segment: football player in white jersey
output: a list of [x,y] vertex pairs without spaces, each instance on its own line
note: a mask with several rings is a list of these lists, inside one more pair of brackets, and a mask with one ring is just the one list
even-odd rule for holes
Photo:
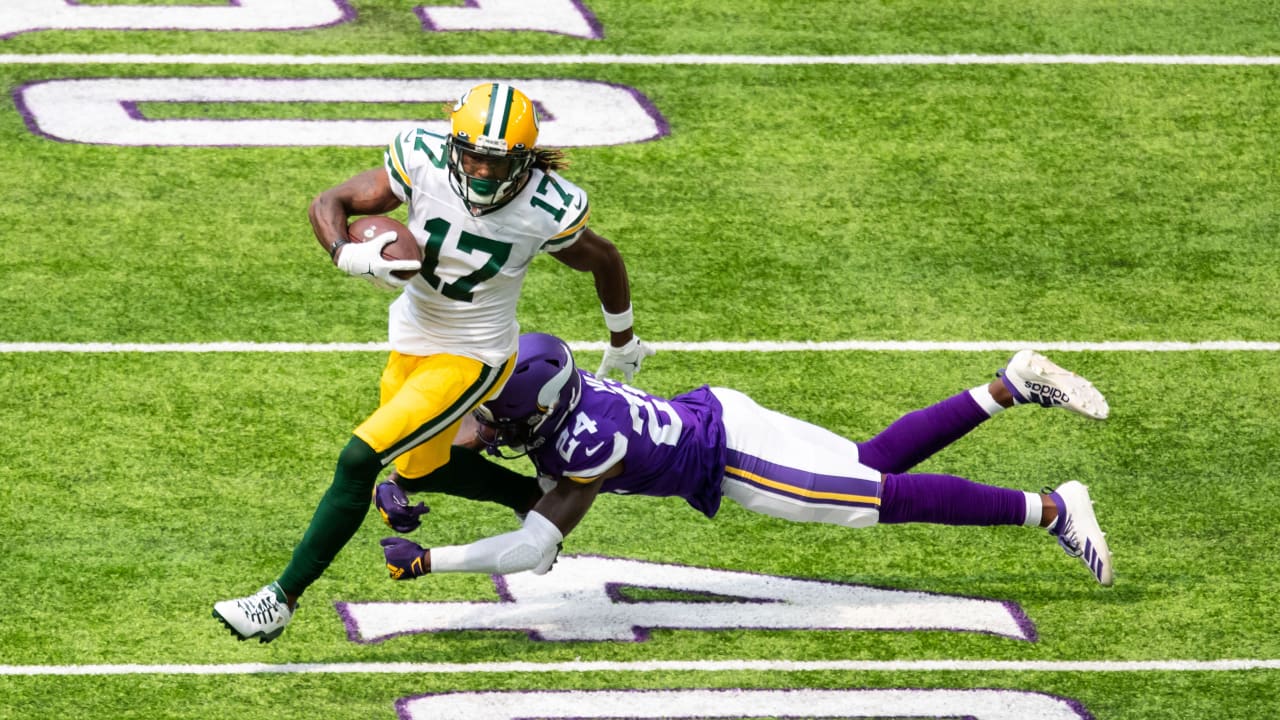
[[[634,333],[627,271],[617,247],[587,227],[590,209],[585,192],[558,173],[566,165],[559,151],[537,147],[538,119],[532,100],[510,85],[493,82],[474,86],[451,108],[449,136],[414,127],[399,134],[384,152],[384,163],[318,195],[308,212],[316,239],[341,270],[382,287],[404,289],[390,307],[389,336],[391,351],[380,381],[380,407],[357,427],[340,455],[333,480],[283,574],[253,595],[215,603],[213,613],[237,638],[268,642],[280,634],[291,619],[298,598],[322,573],[363,522],[379,472],[394,463],[395,481],[409,491],[431,490],[502,503],[520,512],[542,495],[534,480],[510,472],[510,483],[470,483],[476,463],[484,463],[486,478],[495,470],[473,451],[450,447],[464,417],[505,383],[513,368],[519,333],[515,307],[531,260],[543,251],[572,268],[592,275],[611,338],[598,374],[619,370],[629,380],[652,352]],[[423,262],[384,259],[380,251],[395,237],[389,232],[362,243],[349,243],[346,230],[351,216],[384,214],[407,203],[408,225],[423,251]],[[418,271],[407,281],[394,273]],[[404,512],[426,512],[424,505]]]

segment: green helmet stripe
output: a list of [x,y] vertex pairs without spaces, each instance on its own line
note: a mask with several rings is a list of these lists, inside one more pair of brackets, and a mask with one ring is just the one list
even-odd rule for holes
[[498,136],[505,141],[507,138],[507,131],[511,108],[514,101],[514,94],[512,90],[509,86],[504,86],[504,104],[501,116],[502,120]]
[[491,91],[490,101],[483,134],[488,137],[501,139],[505,140],[511,106],[513,102],[513,93],[509,86],[493,83]]

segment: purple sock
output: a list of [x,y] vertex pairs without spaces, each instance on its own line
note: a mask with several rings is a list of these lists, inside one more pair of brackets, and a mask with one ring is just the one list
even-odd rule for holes
[[931,474],[890,474],[883,478],[879,523],[886,524],[916,522],[968,526],[1022,525],[1026,518],[1026,499],[1022,491],[986,485],[955,476]]
[[858,444],[860,462],[884,473],[901,473],[916,465],[972,430],[991,416],[965,391],[926,408],[907,413],[871,439]]

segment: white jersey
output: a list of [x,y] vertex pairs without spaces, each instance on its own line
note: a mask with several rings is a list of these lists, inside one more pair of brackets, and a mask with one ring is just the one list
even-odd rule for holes
[[446,163],[445,136],[414,127],[398,135],[387,148],[383,161],[394,194],[409,206],[408,225],[423,250],[423,268],[390,307],[389,339],[392,349],[405,354],[425,355],[443,352],[473,358],[495,367],[516,352],[519,332],[516,309],[525,275],[533,258],[543,251],[554,252],[568,247],[578,240],[590,214],[585,192],[553,171],[532,170],[524,188],[502,208],[474,218],[451,187]]

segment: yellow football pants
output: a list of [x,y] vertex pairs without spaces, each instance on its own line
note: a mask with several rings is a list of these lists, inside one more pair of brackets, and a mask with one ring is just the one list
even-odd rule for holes
[[380,407],[353,432],[378,453],[384,467],[393,462],[399,473],[408,478],[421,478],[449,461],[452,443],[464,416],[502,388],[514,368],[515,355],[496,368],[470,358],[447,354],[425,356],[407,355],[391,351],[380,381]]

